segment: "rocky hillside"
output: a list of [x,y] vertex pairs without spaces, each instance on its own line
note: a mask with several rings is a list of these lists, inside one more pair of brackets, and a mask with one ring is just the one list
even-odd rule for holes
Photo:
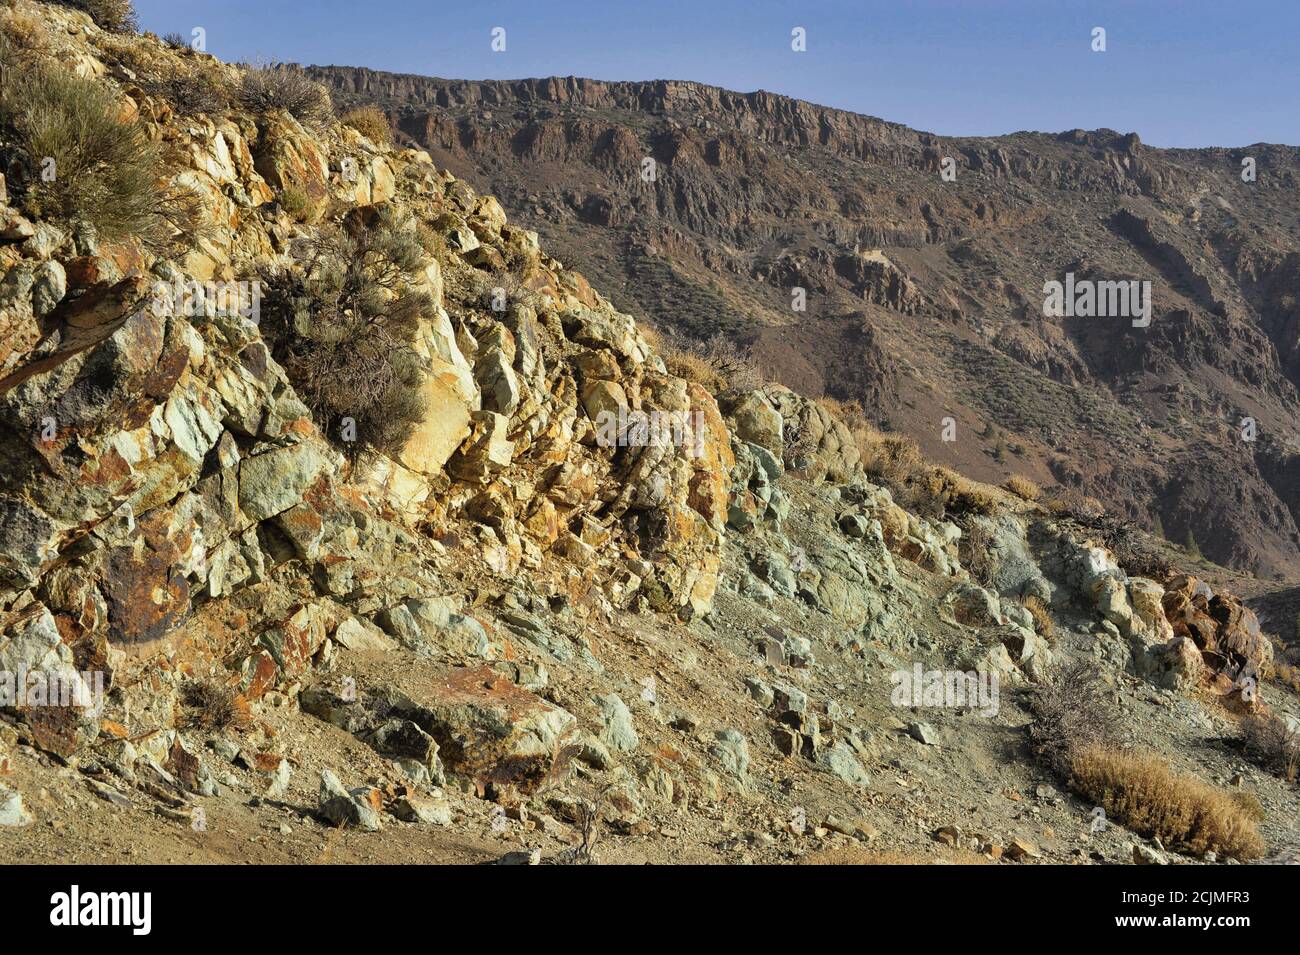
[[[747,389],[665,347],[485,196],[419,149],[395,147],[372,115],[343,115],[295,72],[243,69],[150,36],[107,31],[65,6],[18,0],[0,8],[0,160],[0,859],[6,861],[409,862],[1063,862],[1291,859],[1297,842],[1295,671],[1250,610],[1232,595],[1172,566],[1158,541],[1039,505],[1027,484],[1014,494],[917,462],[904,507],[862,465],[879,447],[830,407],[776,383]],[[1169,818],[1126,799],[1155,785]]]
[[[1299,570],[1300,366],[1296,288],[1300,273],[1300,150],[1262,144],[1234,149],[1162,150],[1109,130],[952,139],[763,92],[741,94],[685,82],[608,83],[572,78],[468,82],[332,67],[309,70],[345,102],[379,103],[406,136],[463,179],[498,196],[507,211],[610,291],[629,312],[686,341],[722,334],[748,352],[768,375],[803,393],[861,402],[878,425],[912,436],[931,457],[991,482],[1019,472],[1061,493],[1093,495],[1119,516],[1181,545],[1193,538],[1209,558],[1245,571],[1294,581]],[[1079,280],[1150,282],[1151,324],[1136,328],[1124,317],[1049,317],[1044,312],[1045,282]],[[806,311],[792,309],[794,288],[806,290]],[[956,422],[955,441],[944,441],[944,418]],[[1253,441],[1241,439],[1246,417],[1254,419]],[[653,183],[642,176],[646,159],[655,161]]]

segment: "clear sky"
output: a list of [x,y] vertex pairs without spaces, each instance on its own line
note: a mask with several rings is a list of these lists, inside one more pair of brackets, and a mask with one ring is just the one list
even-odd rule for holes
[[[224,59],[259,58],[320,64],[358,65],[387,70],[468,79],[574,75],[613,80],[687,79],[744,91],[764,89],[949,135],[988,135],[1018,131],[1110,127],[1160,146],[1245,145],[1257,142],[1300,143],[1300,0],[778,0],[257,0],[135,0],[143,27],[159,34],[205,28],[208,50]],[[806,29],[807,52],[791,51],[791,29]],[[491,50],[493,27],[505,28],[506,51]],[[1092,51],[1093,28],[1106,29],[1106,52]]]

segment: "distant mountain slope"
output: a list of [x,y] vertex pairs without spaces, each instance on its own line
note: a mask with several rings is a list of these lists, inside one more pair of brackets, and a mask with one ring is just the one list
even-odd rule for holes
[[[344,102],[377,102],[442,165],[501,198],[510,212],[613,293],[620,306],[677,334],[695,337],[724,333],[745,347],[772,377],[798,389],[863,401],[874,418],[917,439],[927,453],[986,480],[1020,471],[1048,485],[1076,488],[1180,544],[1193,537],[1208,557],[1247,571],[1294,578],[1300,565],[1300,428],[1300,149],[1270,144],[1234,149],[1160,150],[1110,130],[955,139],[763,92],[740,94],[689,82],[608,83],[572,77],[487,82],[445,80],[340,67],[308,68]],[[1150,281],[1153,319],[1138,329],[1126,318],[1044,318],[1044,282],[1078,279]],[[1257,441],[1240,440],[1244,417],[1256,419]],[[956,420],[956,442],[941,441],[943,417]],[[807,311],[790,307],[795,286],[807,289]],[[1241,178],[1246,158],[1255,160],[1256,182]],[[655,182],[642,179],[645,158],[655,160]],[[955,180],[941,175],[950,156]]]

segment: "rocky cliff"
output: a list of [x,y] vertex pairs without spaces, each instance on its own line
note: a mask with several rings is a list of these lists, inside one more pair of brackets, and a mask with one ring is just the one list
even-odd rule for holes
[[[605,288],[619,289],[624,309],[685,341],[723,335],[774,378],[803,393],[861,402],[874,421],[915,438],[931,457],[991,482],[1019,472],[1060,493],[1094,495],[1116,514],[1181,544],[1193,537],[1219,562],[1267,577],[1294,578],[1300,541],[1295,510],[1298,375],[1294,290],[1300,156],[1294,147],[1260,144],[1234,149],[1162,150],[1110,129],[976,139],[945,137],[760,91],[744,94],[683,82],[611,83],[575,78],[468,82],[328,66],[309,70],[346,102],[375,102],[439,163],[500,198],[506,208]],[[1091,281],[1150,281],[1151,324],[1137,329],[1122,317],[1049,316],[1044,311],[1044,285],[1070,274]],[[955,441],[944,440],[943,419],[959,423]],[[643,179],[645,160],[655,163],[655,182]],[[1250,441],[1241,439],[1246,417],[1255,422]]]
[[[1154,580],[1107,548],[1113,528],[1050,512],[1026,498],[933,469],[929,504],[908,509],[864,473],[860,441],[834,411],[778,384],[746,389],[676,376],[640,326],[484,196],[418,151],[331,118],[250,104],[249,84],[278,82],[156,38],[107,33],[73,9],[21,0],[0,12],[6,68],[78,77],[112,96],[118,122],[158,147],[157,194],[191,195],[194,214],[156,242],[106,236],[80,213],[47,216],[31,124],[6,100],[0,228],[0,674],[0,857],[165,861],[440,860],[665,861],[855,860],[874,850],[931,860],[1130,859],[1154,832],[1092,829],[1089,801],[1037,760],[1025,731],[1033,695],[1070,661],[1089,661],[1103,673],[1125,737],[1217,782],[1246,772],[1264,819],[1257,841],[1175,843],[1197,858],[1282,852],[1294,840],[1295,787],[1221,744],[1263,706],[1242,691],[1282,671],[1282,655],[1236,597],[1168,569]],[[977,674],[989,695],[957,701],[898,695],[912,671]],[[713,94],[689,84],[664,84],[657,94],[677,104]],[[837,136],[915,135],[846,119]],[[1296,697],[1270,683],[1270,713],[1294,711]],[[585,84],[519,86],[580,98]],[[886,294],[896,304],[917,293],[901,280]],[[215,98],[190,96],[200,74]]]

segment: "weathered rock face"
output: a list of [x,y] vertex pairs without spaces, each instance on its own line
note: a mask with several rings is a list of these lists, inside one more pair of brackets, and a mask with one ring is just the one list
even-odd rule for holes
[[[730,502],[731,438],[710,394],[668,374],[631,319],[540,248],[536,234],[510,225],[499,204],[436,168],[425,153],[377,145],[346,127],[310,128],[284,112],[217,119],[180,117],[163,98],[147,94],[97,46],[101,33],[61,7],[49,15],[78,26],[57,42],[118,90],[151,136],[176,145],[172,184],[191,190],[228,242],[201,241],[173,261],[132,246],[110,247],[0,206],[0,621],[43,621],[50,666],[127,655],[139,664],[174,653],[224,609],[240,608],[241,626],[209,649],[230,663],[248,700],[291,688],[330,654],[335,632],[379,625],[401,644],[428,653],[499,659],[508,652],[500,639],[450,603],[438,572],[442,548],[416,527],[469,527],[494,573],[570,561],[575,580],[624,573],[624,601],[643,591],[662,610],[688,615],[710,609]],[[247,296],[223,300],[213,287],[228,281],[248,294],[267,267],[294,269],[291,241],[338,221],[371,222],[380,204],[410,215],[435,238],[411,286],[432,304],[415,337],[423,416],[400,452],[349,461],[320,429],[264,340]],[[165,71],[196,55],[140,40],[140,56]],[[291,222],[276,200],[297,190],[310,202],[309,224]],[[204,56],[204,66],[233,84],[238,71]],[[682,424],[665,430],[637,428],[637,416]]]
[[1173,581],[1163,596],[1163,608],[1175,637],[1190,640],[1199,649],[1212,670],[1226,670],[1232,678],[1244,673],[1252,674],[1257,678],[1268,670],[1273,658],[1273,645],[1261,631],[1259,622],[1254,612],[1230,595],[1216,594],[1207,584],[1191,576],[1183,575]]

